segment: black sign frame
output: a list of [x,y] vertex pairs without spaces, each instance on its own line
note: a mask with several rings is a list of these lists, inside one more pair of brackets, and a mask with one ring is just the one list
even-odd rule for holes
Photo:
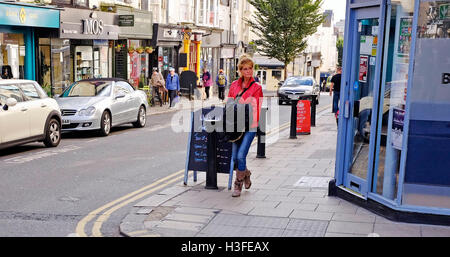
[[[184,184],[187,185],[188,175],[189,170],[194,171],[194,182],[197,181],[197,171],[206,172],[208,168],[207,155],[207,142],[208,134],[204,128],[202,121],[202,117],[215,109],[211,108],[203,108],[191,113],[191,129],[188,136],[187,154],[184,180]],[[232,157],[232,143],[223,140],[222,138],[218,137],[217,142],[217,173],[222,173],[229,174],[229,179],[228,188],[230,191],[232,181],[234,166],[234,161]],[[195,123],[194,119],[199,119]]]

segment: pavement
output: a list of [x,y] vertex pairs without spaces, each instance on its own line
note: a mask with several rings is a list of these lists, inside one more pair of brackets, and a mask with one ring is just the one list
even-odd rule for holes
[[191,170],[187,186],[181,181],[135,204],[121,222],[119,230],[121,234],[128,237],[440,237],[450,237],[450,226],[442,226],[393,222],[340,198],[328,196],[328,183],[334,176],[337,128],[334,116],[328,109],[318,113],[316,120],[316,127],[311,127],[311,135],[300,135],[295,139],[289,139],[289,127],[269,137],[279,137],[266,146],[266,158],[256,158],[256,144],[251,147],[248,157],[248,167],[252,173],[252,185],[250,189],[243,189],[241,197],[231,198],[232,190],[228,190],[228,175],[219,173],[217,177],[218,190],[205,189],[206,172],[198,172],[198,180],[194,183]]

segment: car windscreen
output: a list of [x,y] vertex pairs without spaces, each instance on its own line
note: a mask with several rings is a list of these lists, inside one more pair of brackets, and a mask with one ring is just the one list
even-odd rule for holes
[[313,86],[313,82],[312,79],[308,78],[291,78],[287,80],[286,80],[283,86],[295,87],[296,86]]
[[110,96],[111,92],[112,85],[112,81],[80,81],[74,83],[64,91],[60,97],[87,97],[106,96]]

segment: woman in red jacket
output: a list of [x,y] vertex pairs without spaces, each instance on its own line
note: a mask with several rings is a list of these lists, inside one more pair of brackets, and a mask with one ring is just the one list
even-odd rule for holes
[[238,141],[233,143],[233,148],[232,146],[234,160],[237,164],[236,179],[234,185],[233,197],[239,197],[241,192],[243,184],[245,184],[245,188],[249,189],[251,185],[250,177],[251,173],[247,168],[246,163],[246,158],[252,142],[255,136],[259,120],[263,94],[261,86],[254,81],[253,72],[254,74],[254,63],[252,59],[244,55],[240,59],[238,66],[238,69],[240,74],[240,78],[231,84],[228,97],[235,98],[239,95],[247,88],[248,88],[240,98],[239,103],[244,104],[251,104],[253,112],[253,122],[250,126],[250,131],[244,133],[243,137]]

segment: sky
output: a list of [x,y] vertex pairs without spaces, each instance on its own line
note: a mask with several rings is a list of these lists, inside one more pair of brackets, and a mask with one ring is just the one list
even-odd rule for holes
[[346,0],[324,0],[322,5],[322,9],[325,10],[333,10],[334,14],[334,21],[336,22],[342,19],[346,19],[345,18]]

